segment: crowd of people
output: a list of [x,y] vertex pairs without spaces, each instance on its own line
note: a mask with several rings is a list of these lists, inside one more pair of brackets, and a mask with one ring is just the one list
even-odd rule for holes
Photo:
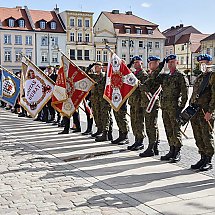
[[[191,166],[193,170],[206,171],[213,168],[211,161],[214,154],[214,139],[213,134],[215,114],[215,73],[211,68],[212,57],[207,54],[202,54],[197,57],[200,66],[204,65],[205,69],[197,76],[193,86],[193,91],[189,102],[189,106],[185,108],[188,98],[188,93],[189,83],[185,73],[177,69],[178,60],[176,55],[172,54],[162,60],[155,56],[148,57],[148,71],[143,70],[143,61],[141,57],[135,56],[127,66],[130,70],[132,68],[134,74],[139,81],[138,87],[123,104],[119,110],[113,112],[119,131],[118,138],[114,140],[112,135],[113,119],[111,106],[103,97],[106,81],[108,62],[96,62],[88,66],[85,71],[96,83],[94,87],[87,96],[84,101],[85,112],[87,117],[87,129],[81,135],[90,135],[96,142],[109,141],[111,144],[120,145],[128,144],[127,149],[132,151],[136,151],[144,149],[143,139],[148,137],[148,147],[138,155],[141,157],[150,157],[155,155],[159,155],[159,142],[158,111],[160,107],[162,111],[162,117],[169,146],[169,152],[160,158],[163,161],[168,161],[172,163],[179,162],[181,158],[182,139],[181,125],[190,121],[192,127],[196,145],[199,151],[200,157],[199,161]],[[81,132],[81,127],[80,118],[78,110],[73,114],[73,124],[71,129],[70,120],[68,117],[62,117],[51,105],[51,99],[34,120],[53,124],[65,128],[58,134],[68,134],[72,128],[73,132]],[[20,117],[28,116],[25,110],[19,107],[18,102],[14,108],[6,106],[6,109],[10,109]],[[128,137],[129,128],[127,119],[128,111],[128,103],[130,106],[130,119],[132,131],[135,138],[134,142],[130,143]],[[50,67],[47,68],[47,75],[55,82],[57,78],[57,74],[58,68]],[[96,132],[92,133],[92,130],[93,120],[97,128]],[[163,68],[166,63],[169,71],[164,72]],[[6,105],[1,101],[2,106]],[[92,112],[88,110],[91,108]]]

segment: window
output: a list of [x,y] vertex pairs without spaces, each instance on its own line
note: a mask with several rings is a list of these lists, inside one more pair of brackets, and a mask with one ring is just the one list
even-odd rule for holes
[[25,20],[21,19],[18,21],[18,23],[20,28],[24,28],[25,26]]
[[42,38],[41,36],[41,46],[48,46],[48,37],[47,36],[43,36]]
[[56,22],[52,21],[50,24],[51,29],[56,29],[57,27],[57,26]]
[[122,47],[126,47],[126,40],[122,40]]
[[185,64],[184,57],[182,55],[181,59],[181,63],[180,61],[181,65]]
[[86,33],[85,36],[85,41],[88,42],[89,42],[90,38],[89,40],[90,36],[89,33]]
[[75,22],[74,18],[70,18],[70,27],[74,27],[75,26]]
[[32,49],[27,49],[26,52],[26,57],[28,57],[31,61],[32,59]]
[[143,47],[143,41],[139,41],[139,46],[140,48]]
[[58,37],[51,37],[51,45],[53,46],[57,46],[58,44]]
[[77,50],[77,59],[79,60],[83,60],[82,55],[82,50]]
[[130,34],[131,33],[131,29],[130,28],[126,28],[125,30],[127,34]]
[[136,33],[138,34],[142,34],[142,29],[138,29],[140,28],[136,29]]
[[130,47],[134,47],[134,41],[132,40],[129,41]]
[[17,45],[21,45],[22,43],[22,36],[20,35],[15,35],[15,44]]
[[166,56],[168,56],[168,50],[166,50]]
[[7,50],[5,50],[4,53],[4,58],[5,62],[11,62],[12,61],[11,56],[11,51]]
[[46,52],[42,52],[41,55],[42,62],[47,62],[48,60],[48,53]]
[[155,48],[160,48],[160,43],[159,42],[155,42]]
[[130,62],[132,60],[133,56],[134,55],[130,55]]
[[143,59],[143,55],[139,55],[139,57]]
[[174,53],[173,52],[172,48],[170,48],[170,54]]
[[70,41],[73,42],[75,41],[75,35],[72,31],[72,33],[70,33]]
[[184,51],[184,45],[181,45],[181,51]]
[[126,61],[126,54],[122,54],[122,59]]
[[26,36],[26,45],[32,45],[32,36]]
[[101,51],[97,51],[96,57],[97,61],[101,61]]
[[52,63],[58,63],[58,53],[52,53]]
[[84,59],[86,60],[90,60],[89,54],[89,50],[84,50]]
[[78,42],[82,42],[82,33],[78,33]]
[[45,29],[46,27],[46,22],[44,21],[40,21],[40,27],[41,29]]
[[214,58],[215,56],[215,47],[214,49]]
[[78,27],[82,27],[82,19],[78,19]]
[[85,20],[85,27],[89,28],[90,26],[90,20]]
[[148,49],[152,49],[152,42],[148,42]]
[[14,23],[14,19],[9,19],[8,22],[8,26],[10,27],[14,27],[15,21]]
[[70,49],[70,59],[72,60],[76,60],[75,54],[75,50],[74,49]]
[[153,30],[152,29],[148,29],[148,34],[153,34]]
[[206,51],[206,53],[210,55],[210,48],[207,48]]
[[103,61],[107,62],[108,61],[107,57],[108,57],[107,51],[103,51]]
[[21,60],[21,53],[20,55],[21,51],[22,50],[15,50],[15,61],[18,62]]
[[4,44],[11,44],[11,35],[4,35]]

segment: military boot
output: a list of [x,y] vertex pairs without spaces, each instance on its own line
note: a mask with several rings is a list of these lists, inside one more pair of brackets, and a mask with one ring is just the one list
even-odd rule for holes
[[211,161],[212,157],[210,156],[206,156],[203,164],[199,169],[201,171],[207,171],[213,168],[212,163],[211,165]]
[[155,155],[153,148],[154,148],[154,144],[149,144],[148,147],[144,152],[139,154],[140,157],[150,157]]
[[122,137],[121,137],[123,133],[124,132],[119,131],[119,137],[116,139],[111,141],[112,144],[117,144],[121,141]]
[[102,135],[101,136],[97,136],[95,139],[96,142],[101,142],[109,140],[108,139],[108,132],[107,131],[103,131]]
[[159,141],[156,141],[153,147],[154,153],[155,155],[159,155],[158,144],[159,146]]
[[96,132],[91,135],[92,137],[96,137],[101,134],[102,134],[102,132],[99,128]]
[[181,147],[175,147],[175,149],[174,154],[172,158],[170,158],[170,163],[175,163],[180,161],[181,160],[181,156],[180,153]]
[[122,133],[120,138],[120,142],[119,140],[118,145],[124,145],[129,143],[128,135],[127,131],[126,133]]
[[191,164],[191,169],[195,169],[194,170],[198,169],[204,164],[206,157],[204,154],[201,154],[201,158],[196,164],[192,165]]
[[144,148],[143,142],[143,138],[139,138],[141,139],[136,139],[133,145],[127,147],[128,150],[135,151],[140,150]]
[[170,146],[170,150],[169,151],[166,155],[160,157],[162,158],[159,158],[163,161],[169,161],[171,157],[172,158],[173,158],[175,151],[175,146]]

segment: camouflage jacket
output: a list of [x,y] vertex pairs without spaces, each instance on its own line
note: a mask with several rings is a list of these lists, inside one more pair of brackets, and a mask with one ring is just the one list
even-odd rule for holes
[[197,104],[207,112],[207,111],[211,113],[215,113],[215,72],[210,72],[211,74],[209,81],[209,82],[202,95],[196,100],[196,96],[199,90],[201,84],[206,74],[207,73],[201,73],[196,79],[194,83],[193,90],[193,92],[191,96],[190,103],[194,103]]
[[141,70],[137,73],[136,77],[140,82],[140,84],[139,85],[131,95],[129,98],[128,102],[130,105],[138,103],[141,104],[141,100],[143,99],[147,99],[147,97],[145,96],[146,98],[142,98],[141,93],[142,89],[141,91],[141,86],[148,77],[148,75],[146,71],[145,70]]
[[184,108],[188,98],[188,89],[189,85],[188,80],[185,74],[176,69],[176,70],[171,76],[170,72],[168,73],[159,73],[159,71],[157,71],[153,74],[154,80],[157,85],[161,84],[162,88],[161,99],[161,108],[164,109],[170,110],[179,108],[182,109]]
[[91,98],[94,99],[98,99],[103,98],[103,96],[105,85],[105,75],[102,71],[99,75],[95,74],[90,74],[90,76],[96,83],[94,87],[91,91]]

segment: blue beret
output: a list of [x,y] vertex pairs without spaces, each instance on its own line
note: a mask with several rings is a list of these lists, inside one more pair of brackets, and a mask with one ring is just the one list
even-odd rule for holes
[[156,61],[160,60],[160,58],[156,56],[150,56],[150,58],[149,56],[147,60],[148,62],[148,63],[152,61]]
[[139,56],[135,56],[131,59],[134,61],[138,60],[143,61],[143,59]]
[[167,64],[169,60],[171,60],[176,59],[176,55],[174,54],[172,54],[166,57],[166,62]]
[[197,60],[198,62],[203,60],[212,61],[212,56],[208,54],[200,54],[197,58]]

